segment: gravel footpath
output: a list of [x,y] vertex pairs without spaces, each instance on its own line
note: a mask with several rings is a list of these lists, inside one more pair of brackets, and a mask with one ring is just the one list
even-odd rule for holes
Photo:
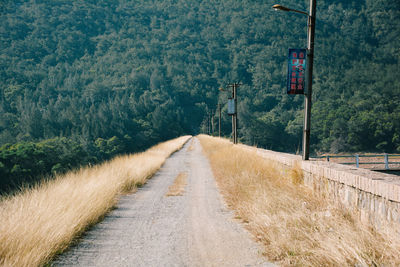
[[[233,213],[227,209],[217,189],[208,161],[202,153],[202,149],[197,139],[193,138],[180,151],[173,154],[154,177],[134,194],[121,197],[116,209],[106,216],[104,220],[95,226],[84,235],[78,244],[57,258],[51,265],[56,266],[275,266],[263,260],[258,246],[237,221],[233,220]],[[178,174],[186,171],[188,175],[186,189],[182,196],[165,196]]]

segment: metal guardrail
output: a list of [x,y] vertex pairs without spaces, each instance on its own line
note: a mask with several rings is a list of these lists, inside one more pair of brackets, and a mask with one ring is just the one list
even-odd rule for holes
[[[400,162],[397,162],[389,161],[390,156],[392,158],[400,159],[400,154],[393,154],[367,155],[360,155],[356,154],[354,155],[336,155],[332,156],[330,155],[315,157],[316,158],[326,158],[327,161],[330,161],[330,159],[337,158],[353,158],[356,160],[353,162],[337,162],[340,164],[350,165],[354,165],[355,164],[357,168],[362,164],[369,165],[380,164],[384,164],[385,166],[385,170],[390,170],[389,165],[390,164],[400,164]],[[383,157],[383,162],[360,162],[360,158],[380,158],[378,157]]]

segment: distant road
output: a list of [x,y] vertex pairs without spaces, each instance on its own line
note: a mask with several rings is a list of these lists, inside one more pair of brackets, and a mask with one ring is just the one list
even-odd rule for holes
[[[172,155],[156,175],[143,187],[135,194],[124,196],[120,199],[117,209],[113,210],[102,222],[95,226],[84,236],[80,242],[53,262],[51,266],[275,266],[264,260],[260,254],[261,250],[239,223],[233,219],[234,215],[226,207],[219,193],[207,159],[203,155],[198,139],[194,138],[184,146],[182,150]],[[180,173],[187,173],[187,183],[182,196],[166,196],[169,187]]]

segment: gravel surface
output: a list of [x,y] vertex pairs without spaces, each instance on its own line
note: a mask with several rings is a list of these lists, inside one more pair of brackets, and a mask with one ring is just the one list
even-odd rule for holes
[[[106,216],[104,220],[95,226],[84,235],[79,243],[63,254],[50,265],[54,266],[275,266],[265,261],[261,255],[261,250],[239,223],[233,219],[233,213],[227,209],[219,193],[208,162],[197,139],[193,138],[180,151],[173,154],[154,177],[134,194],[121,197],[116,209]],[[186,187],[182,196],[165,196],[178,174],[183,172],[188,174]]]

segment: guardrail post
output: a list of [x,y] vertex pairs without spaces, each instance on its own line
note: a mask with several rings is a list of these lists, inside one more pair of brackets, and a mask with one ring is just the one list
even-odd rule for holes
[[389,159],[387,158],[389,158],[387,153],[384,154],[385,169],[388,170],[389,170]]
[[359,168],[359,155],[357,154],[355,155],[356,161],[356,167]]

